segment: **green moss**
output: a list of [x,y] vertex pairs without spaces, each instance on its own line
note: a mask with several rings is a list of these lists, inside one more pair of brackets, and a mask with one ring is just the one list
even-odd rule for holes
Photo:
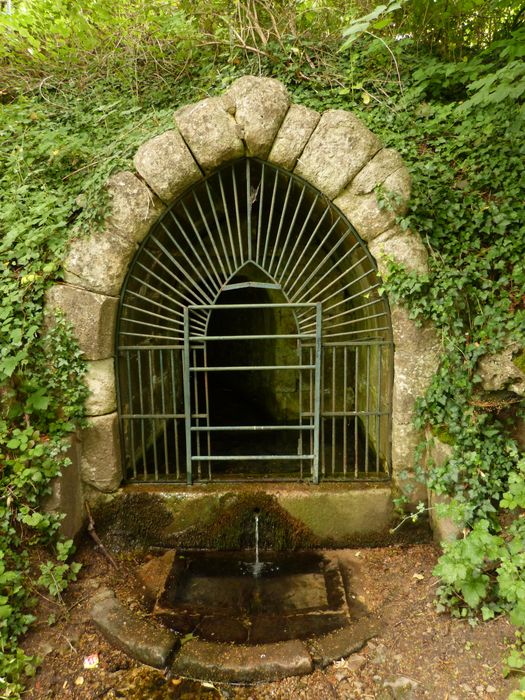
[[525,373],[525,349],[522,349],[518,355],[512,358],[513,363],[521,372]]
[[444,428],[441,426],[437,426],[432,428],[432,432],[435,438],[436,438],[441,442],[448,445],[454,445],[455,441],[454,437]]
[[221,550],[232,550],[250,548],[254,546],[254,514],[259,512],[260,545],[262,549],[271,549],[275,551],[292,550],[317,546],[319,541],[305,526],[287,513],[278,503],[274,496],[258,491],[238,494],[228,493],[221,497],[218,510],[212,521],[184,534],[184,547],[202,547]]
[[116,550],[157,545],[161,547],[164,543],[164,531],[171,525],[173,517],[163,501],[162,497],[157,494],[147,493],[128,493],[96,508],[94,516],[98,534],[104,536],[105,544]]

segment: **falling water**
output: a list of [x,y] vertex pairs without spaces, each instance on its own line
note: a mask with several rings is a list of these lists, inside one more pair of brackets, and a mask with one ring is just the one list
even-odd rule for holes
[[260,576],[264,566],[259,559],[259,514],[255,512],[254,516],[255,522],[255,562],[253,565],[253,573],[254,577]]

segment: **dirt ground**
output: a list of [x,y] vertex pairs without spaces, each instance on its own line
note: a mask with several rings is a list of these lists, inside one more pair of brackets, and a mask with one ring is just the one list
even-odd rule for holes
[[[381,633],[356,654],[306,676],[288,678],[274,683],[245,687],[205,684],[179,678],[169,678],[159,671],[141,666],[105,641],[89,620],[90,599],[100,587],[107,586],[116,591],[118,597],[132,607],[140,607],[133,571],[137,563],[133,555],[118,555],[119,571],[115,571],[101,552],[87,539],[79,548],[76,558],[84,564],[77,582],[70,586],[61,605],[42,599],[39,608],[39,620],[28,635],[23,646],[44,659],[25,696],[33,699],[82,700],[128,698],[132,700],[196,699],[255,700],[298,700],[420,698],[440,700],[460,700],[474,698],[504,699],[519,684],[516,678],[503,679],[502,666],[506,643],[513,640],[513,629],[504,617],[475,627],[436,612],[433,603],[437,582],[431,573],[440,552],[434,545],[402,545],[379,548],[337,551],[340,561],[354,573],[354,591],[380,622]],[[98,654],[98,665],[94,668],[84,668],[85,658]],[[56,622],[49,624],[49,615],[56,617]]]

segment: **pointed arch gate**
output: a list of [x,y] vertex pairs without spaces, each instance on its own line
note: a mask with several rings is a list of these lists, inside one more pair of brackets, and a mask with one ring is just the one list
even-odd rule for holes
[[344,215],[320,192],[296,175],[256,158],[242,158],[210,174],[177,199],[144,239],[130,266],[120,297],[117,332],[117,389],[122,448],[129,481],[291,480],[384,479],[389,478],[393,349],[390,313],[372,255]]

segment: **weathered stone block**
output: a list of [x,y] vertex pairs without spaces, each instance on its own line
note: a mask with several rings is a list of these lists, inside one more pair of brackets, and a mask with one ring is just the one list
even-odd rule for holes
[[389,177],[398,171],[403,171],[403,177],[407,179],[410,186],[410,176],[399,153],[393,149],[383,148],[376,153],[376,154],[355,177],[350,186],[353,193],[357,195],[364,195],[375,191],[378,186],[383,184]]
[[396,351],[395,376],[393,394],[393,412],[396,420],[405,423],[410,423],[413,417],[416,400],[424,395],[439,364],[439,353],[436,347],[435,351],[417,353],[407,352],[400,350]]
[[70,435],[70,446],[66,456],[70,460],[70,464],[62,470],[61,476],[54,478],[51,484],[51,493],[43,502],[44,511],[60,513],[65,515],[60,525],[60,531],[67,538],[74,538],[82,530],[85,520],[84,499],[80,473],[80,442],[76,433]]
[[177,644],[177,638],[173,633],[148,619],[142,618],[132,612],[119,601],[115,597],[110,591],[106,591],[104,595],[99,594],[92,605],[91,615],[94,623],[109,641],[134,658],[145,664],[160,668],[165,667],[172,652]]
[[169,204],[187,188],[202,178],[202,174],[190,151],[179,132],[175,130],[169,130],[140,146],[134,158],[134,165],[138,172],[153,190],[164,202]]
[[90,418],[89,427],[82,431],[82,449],[81,468],[82,480],[87,484],[103,492],[112,492],[119,488],[122,477],[119,444],[117,412],[107,415]]
[[397,304],[391,306],[391,318],[394,341],[397,350],[414,355],[418,353],[429,352],[434,356],[430,359],[434,364],[434,370],[437,370],[437,358],[441,351],[441,344],[435,328],[429,323],[418,325],[415,320],[410,318],[408,309],[401,305]]
[[146,595],[151,601],[156,601],[161,596],[165,589],[168,578],[172,570],[176,556],[176,550],[172,549],[167,551],[164,555],[155,557],[146,563],[141,565],[137,571],[137,576],[142,585]]
[[233,102],[235,106],[235,118],[237,123],[241,128],[248,155],[265,159],[268,155],[278,131],[282,123],[290,104],[290,99],[285,87],[275,79],[250,76],[244,76],[235,81],[228,90],[226,94]]
[[143,182],[130,172],[121,172],[112,176],[108,181],[107,186],[110,202],[110,212],[106,220],[104,230],[95,232],[89,237],[76,239],[71,242],[64,264],[66,281],[93,291],[110,295],[118,294],[129,263],[135,251],[137,242],[141,241],[153,223],[163,211],[163,206]]
[[207,173],[211,172],[223,163],[244,156],[244,146],[241,136],[241,129],[234,119],[235,107],[234,103],[226,97],[215,97],[205,99],[197,103],[183,107],[175,113],[175,122],[180,132],[202,169]]
[[491,355],[487,355],[481,358],[478,364],[478,373],[482,381],[482,386],[485,391],[492,391],[509,390],[521,396],[525,396],[525,374],[517,365],[513,360],[525,351],[520,347],[518,343],[510,343],[505,349],[498,353]]
[[322,191],[329,198],[334,200],[381,147],[381,141],[354,115],[344,110],[329,110],[322,115],[318,124],[298,161],[294,172]]
[[422,275],[428,273],[428,253],[420,237],[409,230],[403,230],[397,226],[382,233],[372,240],[367,247],[376,260],[381,276],[386,279],[388,275],[388,261],[391,259],[400,264],[409,271]]
[[437,542],[443,542],[456,540],[461,536],[462,529],[451,517],[444,517],[439,513],[440,506],[447,506],[450,502],[450,497],[443,495],[437,495],[430,491],[428,493],[429,515],[430,524],[433,532],[434,538]]
[[371,618],[365,617],[352,622],[350,625],[313,640],[310,644],[310,652],[316,666],[325,667],[334,661],[347,657],[365,646],[366,642],[379,634],[379,628],[377,622]]
[[320,119],[320,114],[316,111],[303,106],[292,104],[287,113],[276,137],[268,157],[269,161],[290,171],[293,170],[298,160]]
[[108,179],[107,187],[110,199],[110,211],[106,224],[109,228],[113,228],[121,237],[134,242],[140,242],[163,211],[165,207],[146,185],[132,173],[124,171],[115,174]]
[[268,682],[289,676],[306,674],[313,670],[312,660],[304,644],[298,640],[289,641],[273,644],[247,646],[222,644],[197,640],[191,640],[182,646],[172,665],[172,671],[177,674],[205,680],[241,683]]
[[46,294],[46,318],[50,318],[58,311],[62,312],[67,320],[71,323],[80,348],[88,360],[97,360],[110,357],[114,351],[114,334],[118,301],[117,298],[95,293],[67,284],[57,284],[49,289]]
[[[403,494],[407,497],[409,506],[414,507],[421,501],[425,502],[427,497],[426,489],[423,484],[416,482],[412,475],[414,470],[416,448],[423,438],[422,432],[416,430],[411,423],[403,423],[397,422],[394,416],[392,431],[392,466],[394,482]],[[399,477],[401,472],[407,472],[408,478],[403,480]]]
[[87,238],[77,238],[71,242],[67,256],[64,262],[65,271],[64,276],[65,281],[91,291],[110,296],[117,296],[120,291],[127,269],[136,249],[136,243],[123,238],[113,229],[108,228],[104,231],[95,233]]
[[400,168],[377,184],[383,191],[383,196],[388,197],[388,204],[380,205],[378,191],[374,190],[368,193],[359,194],[356,190],[364,188],[367,178],[363,178],[361,186],[354,189],[355,179],[351,184],[334,202],[348,218],[361,237],[367,241],[371,241],[388,229],[395,225],[397,217],[403,214],[406,210],[410,192],[410,177],[406,168]]
[[300,489],[279,493],[277,497],[280,505],[294,518],[308,527],[323,543],[331,541],[339,546],[359,541],[371,541],[387,534],[392,523],[393,508],[390,488],[363,488],[357,489],[348,489],[343,491],[325,492],[320,490],[304,492]]
[[116,407],[115,371],[113,358],[89,362],[85,380],[90,393],[86,401],[86,414],[89,416],[98,416],[114,412]]

